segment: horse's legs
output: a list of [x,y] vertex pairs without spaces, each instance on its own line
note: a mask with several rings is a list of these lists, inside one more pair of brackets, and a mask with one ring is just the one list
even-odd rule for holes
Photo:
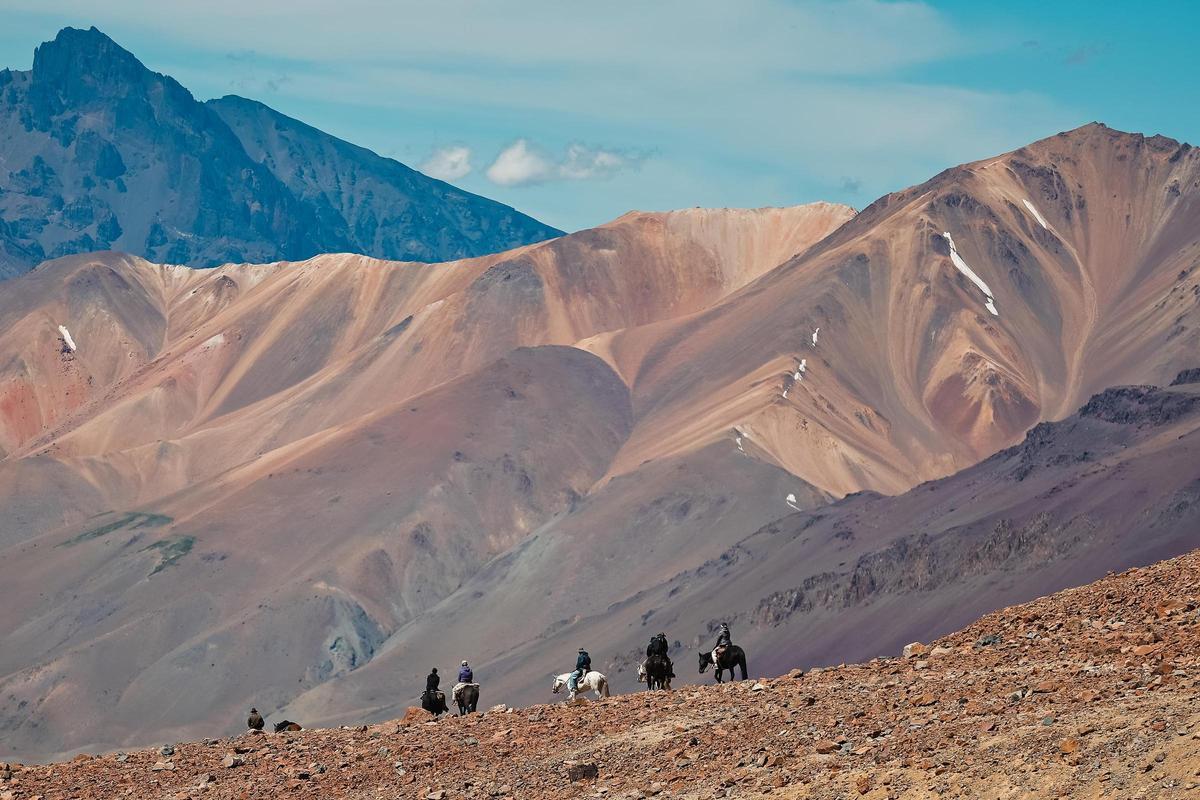
[[743,657],[739,662],[742,680],[747,680],[747,663],[745,658]]

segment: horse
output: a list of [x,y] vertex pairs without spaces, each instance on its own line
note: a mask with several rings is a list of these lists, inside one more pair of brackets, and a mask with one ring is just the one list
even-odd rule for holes
[[445,694],[440,691],[431,692],[427,691],[421,694],[422,709],[438,717],[443,713],[449,713],[449,709],[446,704],[445,699]]
[[475,683],[469,683],[463,685],[456,696],[455,700],[459,710],[459,716],[464,716],[469,713],[476,713],[480,689],[479,685]]
[[[610,695],[607,677],[597,671],[588,671],[576,686],[585,692],[590,689],[596,694],[597,699],[608,698]],[[563,687],[568,685],[568,680],[573,673],[566,673],[555,676],[552,691],[557,694]],[[570,692],[566,702],[575,702],[579,690]]]
[[735,680],[734,667],[739,666],[741,674],[741,680],[747,680],[747,663],[745,653],[740,646],[730,645],[720,654],[720,663],[714,664],[712,651],[703,651],[699,653],[699,673],[704,674],[709,666],[715,667],[714,674],[717,683],[721,683],[723,671],[727,669],[730,673],[730,680]]
[[647,658],[644,664],[645,676],[648,690],[664,689],[670,691],[671,667],[668,659],[660,655],[655,655]]
[[286,719],[274,725],[274,729],[275,733],[300,731],[302,728],[299,724]]

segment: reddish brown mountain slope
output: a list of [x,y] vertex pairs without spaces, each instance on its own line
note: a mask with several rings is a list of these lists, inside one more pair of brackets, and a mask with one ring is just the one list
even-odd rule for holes
[[[915,493],[890,504],[852,497],[806,535],[780,516],[862,489],[895,494],[968,467],[1021,439],[1035,422],[1062,418],[1109,384],[1163,384],[1195,362],[1200,310],[1200,157],[1186,145],[1088,126],[990,160],[953,169],[862,212],[821,204],[793,209],[628,215],[607,226],[495,256],[443,265],[395,264],[348,256],[197,272],[106,254],[48,263],[0,296],[1,555],[20,577],[6,589],[0,679],[2,746],[37,756],[204,730],[254,704],[316,721],[391,715],[430,665],[470,657],[509,700],[527,698],[582,643],[613,670],[626,668],[654,624],[693,648],[719,618],[733,618],[762,663],[839,658],[894,644],[896,610],[918,601],[904,587],[929,586],[911,623],[947,630],[949,612],[973,613],[1187,547],[1186,513],[1159,531],[1160,550],[1142,546],[1138,521],[1162,515],[1195,476],[1190,414],[1153,433],[1114,422],[1088,429],[1112,471],[1086,476],[1061,466],[1039,483],[953,483],[964,499],[946,508]],[[999,543],[976,563],[965,559],[985,532],[1011,530],[1016,564],[1032,557],[1019,548],[1041,515],[1096,515],[1100,532],[1046,545],[1062,556],[1008,584]],[[921,532],[942,542],[914,572],[873,592],[847,588],[860,563]],[[819,604],[802,591],[810,578],[827,589]],[[1105,449],[1137,438],[1137,450]]]

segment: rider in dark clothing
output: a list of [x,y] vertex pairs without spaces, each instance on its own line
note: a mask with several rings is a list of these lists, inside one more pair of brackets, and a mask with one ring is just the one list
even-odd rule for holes
[[667,662],[669,673],[669,677],[675,677],[673,671],[673,666],[668,655],[669,649],[669,644],[667,638],[664,633],[660,633],[652,638],[646,650],[647,659],[657,656],[664,658]]
[[426,691],[431,693],[439,690],[440,682],[440,677],[437,672],[437,668],[432,668],[431,673],[427,676],[426,683]]
[[573,692],[577,690],[578,681],[584,677],[591,668],[590,656],[585,649],[580,648],[578,652],[577,661],[575,670],[568,679],[568,689]]
[[730,647],[732,643],[731,638],[730,631],[727,623],[722,623],[716,645],[714,649],[714,655],[719,650],[723,651],[726,648]]

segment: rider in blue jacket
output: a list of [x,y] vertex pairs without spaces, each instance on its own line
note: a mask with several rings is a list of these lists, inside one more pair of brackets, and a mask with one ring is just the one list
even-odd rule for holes
[[458,675],[458,681],[461,683],[473,683],[473,673],[467,661],[463,660]]
[[575,671],[568,677],[568,690],[576,693],[578,685],[578,681],[584,677],[591,668],[590,656],[585,649],[581,648],[578,651],[577,661]]

